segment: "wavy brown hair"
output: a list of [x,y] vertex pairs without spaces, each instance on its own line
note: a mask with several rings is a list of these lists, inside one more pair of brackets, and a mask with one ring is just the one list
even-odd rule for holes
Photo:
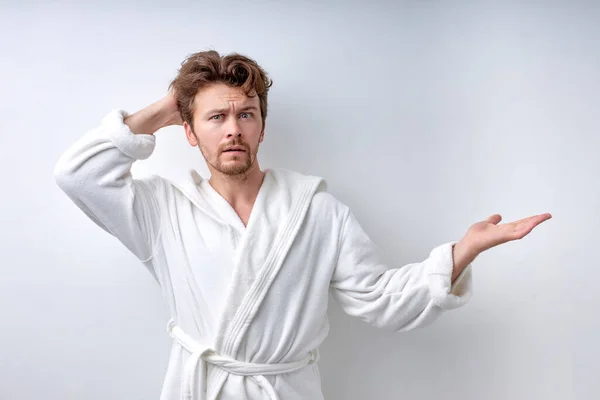
[[252,59],[237,53],[222,56],[214,50],[192,53],[181,63],[181,67],[176,78],[169,84],[169,90],[175,90],[176,98],[182,119],[193,127],[194,98],[199,91],[208,86],[215,83],[222,83],[234,87],[240,87],[248,97],[259,96],[263,128],[267,115],[267,99],[268,91],[273,82],[262,68]]

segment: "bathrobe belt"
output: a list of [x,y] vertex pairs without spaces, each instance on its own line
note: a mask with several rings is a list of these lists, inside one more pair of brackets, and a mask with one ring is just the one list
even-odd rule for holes
[[200,371],[205,371],[201,364],[208,363],[235,375],[246,376],[251,379],[269,394],[269,400],[281,400],[265,375],[275,375],[289,373],[303,368],[308,365],[318,362],[319,356],[318,350],[311,351],[301,360],[292,362],[275,364],[263,364],[242,362],[231,358],[220,355],[213,349],[196,341],[184,332],[172,319],[168,324],[167,330],[171,337],[191,354],[185,365],[182,378],[181,400],[204,400],[205,388],[201,393],[202,397],[197,399],[196,379],[205,379],[205,376],[198,376]]

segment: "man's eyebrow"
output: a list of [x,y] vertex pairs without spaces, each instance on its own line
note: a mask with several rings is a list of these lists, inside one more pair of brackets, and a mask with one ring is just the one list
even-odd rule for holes
[[[230,110],[227,108],[223,108],[219,109],[212,109],[205,112],[205,115],[222,114],[227,112]],[[254,105],[248,105],[244,107],[243,107],[238,110],[238,112],[244,112],[250,110],[258,110],[258,108]]]
[[228,111],[228,109],[224,108],[220,109],[212,109],[205,112],[205,115],[215,114],[219,114],[224,113]]

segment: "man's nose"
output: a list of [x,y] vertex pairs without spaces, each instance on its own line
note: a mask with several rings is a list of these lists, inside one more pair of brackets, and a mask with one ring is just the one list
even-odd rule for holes
[[230,123],[227,130],[227,137],[230,138],[234,137],[238,137],[238,138],[242,136],[241,130],[238,123],[236,119],[232,119],[233,122]]

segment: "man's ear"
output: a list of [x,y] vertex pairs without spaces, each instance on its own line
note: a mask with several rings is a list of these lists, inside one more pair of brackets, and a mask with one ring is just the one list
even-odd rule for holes
[[183,123],[183,126],[185,131],[186,137],[189,143],[192,147],[195,147],[199,145],[198,140],[190,124],[187,121]]

